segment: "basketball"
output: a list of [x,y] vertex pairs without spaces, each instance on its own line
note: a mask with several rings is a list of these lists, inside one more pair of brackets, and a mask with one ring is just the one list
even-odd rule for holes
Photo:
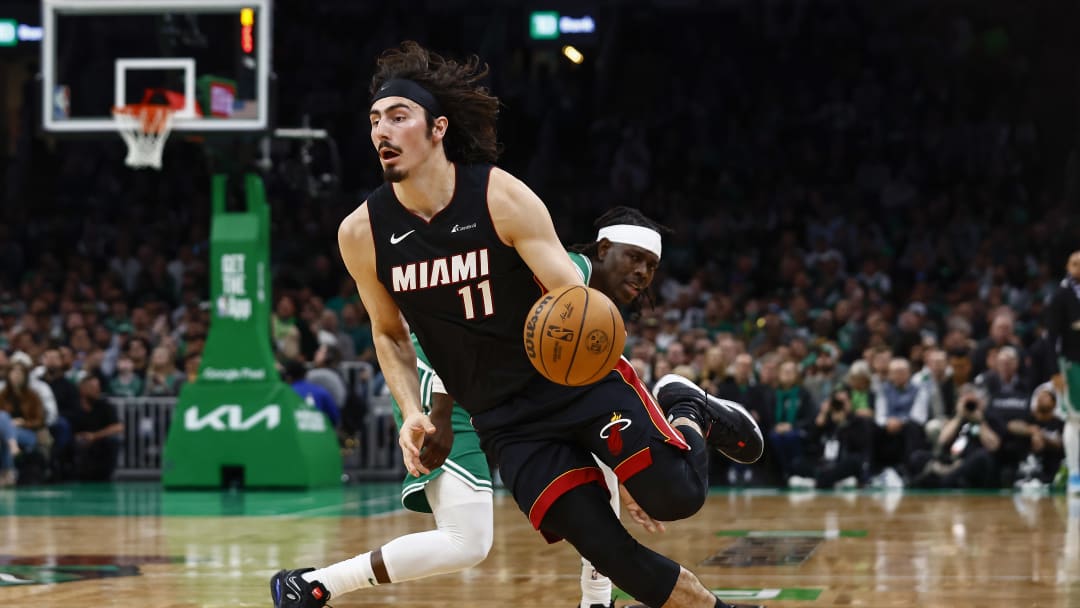
[[583,386],[599,381],[613,369],[622,353],[627,338],[620,311],[608,297],[598,290],[582,286],[565,286],[550,291],[536,300],[526,321],[523,334],[525,350],[530,361],[540,374],[553,382],[568,386]]

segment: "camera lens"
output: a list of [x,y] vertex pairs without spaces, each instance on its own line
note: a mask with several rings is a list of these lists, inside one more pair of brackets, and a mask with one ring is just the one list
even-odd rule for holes
[[967,400],[964,404],[964,409],[969,412],[973,412],[977,410],[978,405],[976,401],[972,400]]

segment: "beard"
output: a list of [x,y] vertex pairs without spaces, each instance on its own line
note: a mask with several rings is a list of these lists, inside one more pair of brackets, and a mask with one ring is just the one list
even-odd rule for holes
[[404,180],[408,175],[407,171],[394,167],[384,167],[383,174],[384,180],[388,183],[398,183]]

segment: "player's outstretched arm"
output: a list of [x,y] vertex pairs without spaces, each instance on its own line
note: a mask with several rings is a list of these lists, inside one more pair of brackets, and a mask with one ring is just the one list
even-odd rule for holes
[[346,267],[357,284],[360,296],[371,321],[373,343],[385,380],[401,410],[403,422],[398,439],[406,466],[413,476],[430,472],[420,461],[420,449],[426,436],[436,430],[420,407],[420,395],[415,353],[406,324],[399,309],[378,278],[375,267],[375,252],[366,202],[342,221],[338,233],[339,247]]
[[492,170],[489,182],[488,204],[494,226],[500,238],[505,244],[514,247],[539,281],[549,290],[566,285],[584,285],[582,278],[567,255],[555,231],[548,209],[535,193],[522,182],[506,172],[496,168]]

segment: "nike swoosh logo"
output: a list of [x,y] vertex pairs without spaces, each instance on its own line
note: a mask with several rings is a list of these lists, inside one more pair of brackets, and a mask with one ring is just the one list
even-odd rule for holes
[[395,245],[401,242],[415,231],[415,229],[407,232],[399,236],[392,234],[390,238],[390,244]]

